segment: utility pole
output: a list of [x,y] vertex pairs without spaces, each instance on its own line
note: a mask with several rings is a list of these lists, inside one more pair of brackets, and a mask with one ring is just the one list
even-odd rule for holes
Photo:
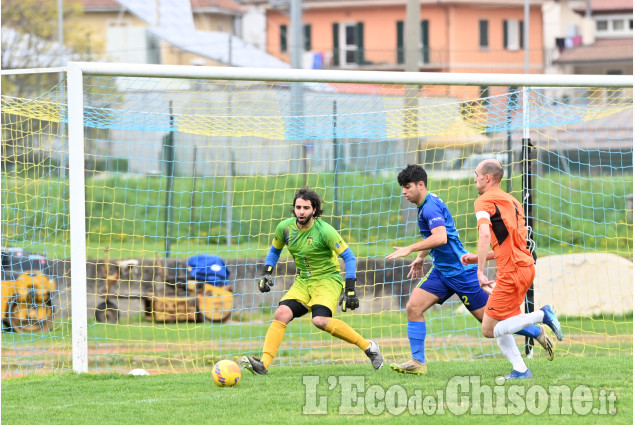
[[[67,65],[63,62],[64,56],[64,46],[63,13],[63,0],[57,0],[58,14],[58,31],[59,57],[58,66],[63,66]],[[66,126],[60,121],[59,128],[59,136],[63,137],[66,132]],[[65,178],[66,174],[66,166],[59,167],[60,173],[60,178]],[[59,75],[59,79],[60,83],[63,82],[65,78],[65,73],[60,71]],[[60,98],[62,98],[63,94],[62,92],[64,88],[60,85],[57,90],[60,92]],[[63,159],[61,163],[64,163]]]
[[[408,162],[416,164],[420,162],[419,153],[418,121],[419,107],[418,100],[419,86],[415,85],[407,85],[405,91],[403,122],[403,129],[405,146]],[[406,7],[406,17],[404,29],[405,35],[404,40],[405,72],[419,72],[421,31],[420,22],[420,0],[407,0]],[[401,215],[405,218],[408,232],[414,232],[413,228],[416,222],[416,217],[407,200],[402,197],[401,204]]]
[[523,30],[524,46],[524,73],[526,74],[530,73],[529,48],[529,33],[530,15],[529,0],[524,0],[524,26]]
[[[404,44],[405,50],[405,72],[419,72],[421,31],[420,26],[420,0],[407,0]],[[406,151],[416,153],[413,162],[417,163],[418,139],[418,99],[419,86],[414,85],[406,86],[405,101],[404,124],[404,135],[407,142]]]
[[406,9],[405,35],[404,40],[405,46],[405,68],[406,72],[419,72],[420,46],[421,33],[420,26],[420,0],[407,0]]
[[302,14],[302,0],[290,0],[290,18],[291,22],[290,26],[291,32],[290,44],[291,50],[290,52],[291,56],[291,68],[298,69],[302,68],[302,56],[304,44]]
[[[63,0],[58,0],[58,40],[60,52],[60,62],[62,59],[62,55],[64,48],[63,49],[64,43],[63,18]],[[60,66],[64,66],[65,64],[60,63]]]
[[[295,69],[302,69],[302,57],[304,45],[303,34],[302,11],[302,0],[290,0],[290,27],[291,31],[290,44],[290,51],[291,67]],[[298,135],[304,133],[303,114],[303,83],[295,82],[291,84],[291,109],[294,122],[294,127]],[[292,141],[291,160],[291,173],[307,172],[303,169],[304,159],[306,155],[303,139]]]

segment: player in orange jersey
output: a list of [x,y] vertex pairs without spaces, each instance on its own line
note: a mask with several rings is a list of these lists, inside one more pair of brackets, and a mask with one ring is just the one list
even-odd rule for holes
[[[547,305],[532,313],[521,314],[521,306],[535,275],[534,259],[526,246],[527,231],[522,205],[512,196],[501,189],[500,185],[503,175],[503,168],[499,161],[491,158],[480,163],[476,169],[475,183],[480,196],[475,202],[475,209],[479,233],[478,246],[478,254],[465,254],[462,258],[463,264],[478,264],[477,275],[481,286],[490,296],[486,306],[482,324],[482,330],[485,337],[497,339],[498,345],[513,365],[513,371],[505,379],[520,379],[532,377],[531,371],[526,367],[512,335],[532,324],[539,322],[544,323],[552,329],[559,341],[563,339],[559,322],[551,305]],[[485,261],[496,259],[497,271],[496,281],[491,281],[484,273]],[[544,337],[544,331],[536,338]]]

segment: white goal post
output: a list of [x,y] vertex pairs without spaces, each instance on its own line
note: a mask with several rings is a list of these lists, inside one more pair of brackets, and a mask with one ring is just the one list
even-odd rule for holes
[[275,69],[256,69],[244,68],[154,65],[77,62],[69,62],[67,66],[68,79],[69,151],[71,245],[72,288],[73,368],[76,372],[84,372],[88,370],[86,287],[85,265],[86,261],[84,169],[83,79],[83,75],[120,76],[224,80],[331,83],[430,85],[511,86],[523,87],[595,87],[616,88],[633,86],[633,77],[624,75],[562,75],[528,74],[477,74],[356,71]]
[[[87,128],[95,125],[95,120],[86,123],[90,118],[88,115],[101,107],[99,97],[91,98],[93,94],[90,90],[99,90],[99,88],[88,87],[88,78],[101,77],[101,82],[108,87],[103,91],[107,96],[121,88],[117,84],[118,79],[132,81],[133,78],[141,81],[151,80],[154,82],[174,80],[174,85],[170,89],[177,93],[182,87],[187,86],[185,99],[194,99],[198,103],[211,93],[216,93],[218,105],[213,105],[222,111],[223,117],[243,114],[240,118],[246,121],[239,121],[250,131],[250,126],[259,127],[261,118],[271,118],[269,121],[263,120],[267,124],[283,122],[275,136],[269,137],[274,131],[264,135],[250,133],[244,139],[252,138],[239,147],[245,151],[257,149],[261,140],[275,140],[279,149],[283,142],[295,142],[294,147],[284,151],[287,147],[276,152],[284,152],[276,155],[287,155],[290,149],[296,149],[295,153],[298,153],[297,149],[312,149],[300,135],[304,133],[294,133],[295,127],[292,127],[302,120],[295,120],[299,116],[305,120],[314,119],[319,122],[323,131],[312,133],[311,138],[330,145],[324,151],[320,151],[320,156],[316,161],[321,164],[316,173],[334,172],[329,168],[333,164],[333,170],[337,170],[338,150],[336,140],[349,141],[352,140],[364,141],[357,143],[355,155],[366,160],[363,170],[381,172],[384,178],[394,180],[392,175],[399,164],[402,165],[404,158],[410,158],[422,149],[419,141],[441,134],[441,137],[452,137],[467,129],[460,128],[445,133],[442,131],[433,134],[433,131],[421,136],[411,129],[403,132],[393,131],[391,134],[389,128],[393,130],[405,127],[409,113],[416,123],[425,114],[416,108],[428,111],[441,105],[439,115],[451,110],[449,114],[453,120],[455,117],[466,117],[462,115],[466,112],[472,120],[470,124],[476,124],[469,128],[471,138],[475,132],[487,139],[482,135],[490,131],[498,131],[496,153],[502,155],[503,151],[511,158],[512,152],[517,152],[507,146],[505,138],[511,138],[512,131],[520,139],[529,140],[530,127],[542,128],[562,124],[556,119],[551,123],[541,117],[531,116],[528,106],[531,100],[544,97],[545,105],[553,105],[554,102],[579,114],[575,118],[576,121],[570,120],[564,124],[574,123],[584,125],[608,114],[603,109],[605,104],[593,104],[596,99],[593,96],[608,98],[614,102],[610,105],[611,111],[623,112],[632,107],[625,103],[630,98],[632,100],[632,91],[622,90],[627,93],[622,99],[620,89],[633,89],[633,76],[628,75],[484,74],[432,73],[431,72],[411,72],[354,71],[354,70],[255,69],[257,68],[146,65],[146,64],[116,64],[117,63],[69,62],[66,67],[48,69],[0,70],[1,76],[14,76],[15,74],[66,73],[67,95],[67,125],[63,125],[64,117],[56,116],[55,119],[45,118],[29,109],[30,98],[25,101],[19,97],[10,97],[3,92],[3,102],[7,99],[8,105],[23,109],[14,115],[24,119],[27,124],[29,119],[59,123],[59,126],[44,136],[66,143],[64,139],[68,136],[68,225],[70,229],[70,285],[71,285],[72,369],[79,373],[89,372],[89,340],[91,337],[89,328],[89,310],[92,308],[87,301],[90,296],[97,298],[95,293],[90,293],[90,286],[87,288],[87,280],[95,279],[87,275],[87,263],[91,261],[87,258],[87,235],[91,230],[87,227],[86,205],[88,205],[86,184],[92,184],[86,180],[87,143],[90,144],[90,135],[86,137]],[[269,108],[279,107],[278,116],[272,118],[259,110],[250,117],[249,113],[235,110],[235,102],[232,103],[232,93],[224,97],[226,93],[241,89],[240,84],[256,83],[258,86],[251,91],[260,93],[270,90],[265,100],[269,102]],[[160,116],[155,120],[172,124],[172,104],[170,103],[170,112],[166,113],[165,102],[153,110],[145,110],[143,102],[129,110],[125,108],[130,105],[122,103],[121,108],[105,109],[98,112],[102,114],[96,119],[103,120],[97,124],[107,127],[111,123],[108,121],[112,117],[126,116],[129,111],[134,116],[142,116],[142,114]],[[268,164],[277,162],[279,158],[267,157],[258,158],[258,154],[252,154],[242,165],[246,168],[254,167],[248,172],[255,176],[263,170],[269,175],[292,174],[302,174],[291,165],[282,166]],[[404,141],[403,146],[399,145],[407,153],[390,163],[384,158],[381,166],[377,166],[376,170],[372,170],[374,157],[387,157],[387,152],[378,148],[371,152],[372,149],[360,145],[369,144],[367,141]],[[376,126],[385,132],[381,134],[380,131],[351,131],[355,126],[364,126],[356,120],[367,111],[364,110],[366,104],[352,108],[346,102],[358,101],[361,92],[365,97],[364,102],[372,103],[376,97],[386,96],[383,103],[380,101],[373,104],[375,116],[366,117],[366,123],[375,120],[383,122]],[[216,134],[210,134],[218,128],[207,129],[205,119],[209,118],[210,111],[214,108],[208,105],[199,109],[181,108],[181,112],[197,117],[195,124],[203,128],[194,131],[190,128],[182,133],[187,133],[187,137],[204,134],[204,137],[222,138]],[[569,99],[542,96],[551,89],[555,92],[568,89],[589,89],[591,101],[587,103],[592,105],[586,109],[586,94],[580,94],[580,104],[568,104]],[[478,107],[487,108],[490,97],[496,103],[495,120],[491,122],[479,121]],[[334,86],[355,85],[357,87],[390,88],[383,92],[378,89],[375,91],[349,92],[342,88],[341,97],[337,97],[341,93],[329,92]],[[326,94],[319,108],[311,105],[308,94],[313,87],[320,97],[323,93],[334,93],[330,98]],[[394,237],[391,231],[404,223],[388,222],[380,224],[386,241]],[[160,127],[160,130],[144,128],[141,132],[152,132],[153,138],[158,139],[161,132],[181,131],[175,127]],[[423,103],[416,100],[416,107],[412,107],[408,100],[420,96],[423,87],[430,88],[430,94]],[[106,136],[104,142],[125,144],[130,143],[130,138],[119,139],[120,133]],[[620,115],[619,120],[610,122],[622,130],[629,125],[632,130],[632,117],[626,119]],[[401,210],[391,207],[378,213],[409,221],[401,216]],[[196,157],[197,142],[187,147],[188,156],[182,162],[189,163],[190,158]],[[200,80],[209,85],[205,88],[207,91],[196,92],[200,87],[197,83],[181,84],[181,80]],[[594,130],[602,126],[601,121],[582,130],[589,141]],[[231,202],[221,201],[223,208],[228,205],[229,223],[228,240],[231,240]],[[132,161],[130,158],[138,158],[133,156],[124,158],[125,152],[119,157],[102,154],[105,161],[112,159],[123,159]],[[148,89],[149,92],[163,94],[164,87],[159,83]],[[560,133],[544,133],[549,142],[559,141]],[[228,220],[227,218],[214,218],[214,224],[221,228],[220,233],[226,229],[220,227]],[[228,153],[226,156],[219,156],[220,159],[214,159],[216,162],[232,162],[232,154]],[[228,164],[219,175],[230,180],[234,176],[228,170]],[[369,202],[376,199],[384,200],[384,193],[371,194]],[[330,130],[336,126],[344,135],[332,136],[332,143]],[[223,129],[223,138],[231,139],[236,134]],[[489,96],[489,87],[498,87],[497,95]],[[432,118],[421,125],[435,124],[436,115],[430,114]],[[411,149],[408,140],[417,140],[417,148]],[[143,176],[151,175],[151,170],[145,169],[138,174]],[[231,119],[220,123],[230,128],[233,124]],[[514,128],[510,128],[513,107],[514,108]],[[482,95],[481,88],[488,87],[488,95]],[[306,156],[304,151],[294,159],[303,158],[306,161]],[[221,143],[217,149],[232,150]],[[360,236],[358,243],[368,243],[368,240]],[[120,93],[122,98],[127,95],[124,93],[129,87],[124,87]],[[254,216],[262,220],[274,221],[268,216],[266,219],[254,214]],[[155,162],[167,162],[163,156],[159,159],[154,158]],[[348,191],[358,187],[355,182],[351,186],[347,186]],[[462,96],[454,95],[464,88],[466,91]],[[630,170],[627,163],[625,174],[632,173],[632,164]],[[276,94],[275,89],[283,86],[289,90],[279,90]],[[569,243],[567,239],[557,240],[562,244]],[[632,147],[629,153],[624,155],[625,159],[632,155]],[[447,170],[439,166],[440,175]],[[197,182],[192,183],[191,190],[193,193]],[[262,232],[267,238],[270,236],[268,230]],[[64,99],[58,102],[64,110]],[[303,107],[306,106],[307,111],[312,111],[309,119],[309,112],[305,113]],[[487,128],[488,124],[496,127],[494,130]],[[16,143],[22,142],[18,136],[15,137]],[[442,163],[447,159],[433,159]],[[468,190],[464,181],[462,190]],[[451,185],[454,177],[447,178]],[[283,203],[274,204],[282,209]],[[214,190],[206,186],[201,190]],[[339,115],[336,114],[336,98]],[[446,127],[452,120],[443,123]],[[259,264],[254,257],[249,259]],[[478,108],[470,109],[474,103]],[[21,130],[29,126],[22,124]],[[466,90],[474,89],[469,95]],[[19,238],[15,240],[16,246],[20,241]],[[196,168],[196,160],[191,160]],[[154,237],[159,234],[144,235]],[[114,232],[114,230],[105,230],[104,232]],[[349,157],[355,156],[348,151]],[[149,250],[153,249],[149,241]],[[618,218],[613,218],[617,225]],[[379,221],[369,226],[378,225]],[[254,249],[250,244],[247,249]],[[210,209],[219,206],[214,204]],[[453,174],[456,170],[448,170]],[[244,136],[238,135],[237,140]],[[253,310],[257,309],[254,306],[250,306]],[[185,210],[189,204],[182,207]],[[447,109],[442,108],[450,104]],[[33,208],[29,205],[24,208]],[[213,85],[218,82],[218,87]],[[401,310],[393,309],[392,312]],[[450,91],[456,88],[456,92]],[[164,96],[163,102],[168,96]],[[307,103],[304,103],[303,95]],[[96,141],[98,137],[93,135]],[[184,136],[184,140],[190,141]],[[356,170],[349,172],[354,174]],[[196,171],[192,173],[196,177]],[[395,239],[402,236],[394,236]],[[359,97],[351,100],[355,96]],[[182,157],[186,156],[182,153]]]

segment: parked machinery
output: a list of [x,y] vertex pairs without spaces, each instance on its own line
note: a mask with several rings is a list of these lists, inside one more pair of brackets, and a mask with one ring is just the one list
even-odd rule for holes
[[1,289],[0,304],[3,326],[3,330],[21,333],[48,330],[53,324],[54,308],[52,299],[56,291],[56,281],[50,277],[52,268],[47,257],[28,253],[20,248],[1,248]]
[[[144,315],[147,320],[158,322],[224,322],[230,318],[233,304],[233,292],[228,283],[229,271],[220,256],[203,255],[190,258],[187,265],[180,261],[175,261],[169,268],[163,260],[155,259],[149,264],[134,260],[111,261],[109,258],[99,266],[99,277],[105,281],[105,291],[98,295],[104,300],[95,307],[95,319],[99,322],[118,323],[120,314],[118,300],[124,298],[136,298],[142,301]],[[132,287],[139,288],[132,291]]]

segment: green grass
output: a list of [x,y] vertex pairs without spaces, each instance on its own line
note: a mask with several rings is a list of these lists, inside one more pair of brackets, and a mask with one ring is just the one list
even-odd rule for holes
[[[614,415],[577,415],[582,398],[572,396],[572,414],[552,415],[549,409],[557,403],[545,404],[546,410],[537,417],[528,411],[519,414],[480,415],[476,397],[471,395],[474,387],[461,388],[458,400],[448,384],[454,376],[472,376],[483,385],[500,388],[494,384],[495,377],[509,373],[510,367],[505,360],[481,360],[473,362],[442,362],[431,364],[428,375],[420,377],[396,374],[387,367],[375,372],[368,364],[352,365],[329,365],[305,367],[273,367],[268,376],[255,376],[245,372],[238,387],[218,388],[212,383],[210,372],[139,377],[111,374],[92,374],[76,375],[71,373],[2,380],[2,422],[11,425],[32,424],[229,424],[288,424],[385,423],[462,423],[491,425],[495,419],[507,424],[548,423],[553,425],[588,423],[631,424],[633,420],[633,358],[629,356],[615,357],[569,357],[547,362],[542,359],[531,359],[526,362],[535,375],[535,379],[504,384],[506,394],[534,393],[544,387],[545,395],[550,386],[566,386],[571,389],[584,385],[592,390],[594,407],[600,407],[599,394],[616,395]],[[407,397],[421,398],[443,394],[443,415],[426,416],[401,404],[373,397],[370,388],[377,393],[403,391]],[[366,399],[351,400],[351,392],[345,382],[361,382],[362,386],[357,395]],[[348,415],[339,413],[339,408],[357,405],[361,406],[361,414]],[[317,402],[323,403],[325,414],[315,415],[303,414],[303,407],[309,409],[317,407]],[[522,411],[526,397],[520,401],[505,400],[505,407]],[[455,416],[462,402],[467,402],[465,416]],[[305,378],[319,380],[318,386],[302,384]],[[383,408],[383,401],[399,415],[394,416]],[[483,408],[491,405],[484,400]],[[315,396],[316,404],[310,401]]]
[[[93,340],[108,341],[152,341],[157,343],[180,342],[186,334],[192,343],[212,341],[216,339],[226,340],[236,336],[239,331],[241,335],[259,335],[265,333],[273,317],[273,308],[264,308],[240,315],[235,315],[231,323],[154,323],[146,320],[144,315],[134,315],[121,319],[119,324],[101,323],[90,320],[88,326],[88,338]],[[341,313],[337,311],[334,316],[344,321],[356,329],[363,330],[368,339],[387,337],[398,338],[406,337],[404,325],[407,321],[406,312],[387,312],[372,314]],[[580,334],[616,336],[633,334],[633,314],[624,315],[607,315],[588,317],[559,317],[565,334]],[[434,309],[425,313],[431,335],[464,334],[479,336],[480,325],[470,314],[452,315],[447,306],[442,309]],[[294,320],[288,327],[286,333],[297,334],[298,339],[307,339],[323,333],[312,325],[310,316]],[[52,340],[71,335],[71,326],[69,322],[61,322],[54,326],[48,336]],[[2,333],[2,343],[19,343],[24,335],[13,333]]]
[[[118,324],[89,322],[88,329],[89,361],[91,369],[104,372],[128,370],[140,367],[156,372],[177,371],[200,371],[224,357],[231,357],[260,352],[264,338],[272,318],[272,309],[266,308],[235,318],[232,322],[223,324],[179,323],[166,324],[149,322],[140,315],[127,317]],[[560,317],[565,340],[556,344],[558,357],[581,356],[612,356],[633,355],[633,318],[630,314],[625,316],[571,317]],[[483,338],[478,323],[470,314],[453,314],[450,306],[427,312],[428,333],[426,353],[431,362],[459,359],[500,358],[501,354],[494,341]],[[3,372],[10,375],[25,370],[31,373],[38,370],[67,370],[71,368],[72,360],[70,351],[71,329],[69,322],[56,324],[49,334],[2,333]],[[275,364],[300,365],[342,361],[349,362],[360,361],[360,353],[354,346],[341,343],[312,325],[310,318],[306,317],[289,323]],[[348,323],[365,337],[381,342],[385,357],[391,361],[401,361],[409,357],[405,313],[355,314],[336,312],[336,317]],[[537,345],[534,356],[544,358],[543,350]]]
[[[418,239],[417,230],[408,231],[403,224],[399,186],[392,175],[347,172],[339,176],[338,203],[335,203],[334,175],[324,174],[237,177],[232,180],[231,204],[232,240],[228,240],[226,177],[201,178],[193,184],[191,177],[176,177],[173,189],[174,207],[171,217],[171,256],[185,257],[198,252],[222,253],[228,257],[251,258],[255,251],[267,249],[276,225],[289,214],[289,206],[295,190],[306,183],[317,190],[324,199],[324,218],[334,224],[340,219],[341,234],[359,257],[381,257],[390,252],[392,246],[412,242]],[[534,229],[539,256],[586,251],[610,252],[631,258],[633,253],[632,234],[633,228],[626,215],[626,197],[632,194],[632,175],[583,177],[552,173],[536,178]],[[154,257],[165,252],[165,197],[166,179],[159,177],[121,177],[116,175],[104,180],[87,180],[86,192],[87,240],[89,258],[103,258],[105,246],[111,247],[111,255],[116,258],[128,258],[135,255]],[[2,233],[8,243],[44,253],[53,258],[68,258],[68,183],[64,180],[2,177]],[[473,202],[478,195],[471,180],[435,180],[431,174],[430,189],[445,201],[453,215],[462,240],[473,250],[477,238]],[[519,199],[521,194],[521,178],[514,176],[512,193]]]
[[[213,323],[154,323],[146,320],[143,315],[135,315],[124,318],[117,324],[101,323],[90,320],[88,326],[88,336],[89,340],[110,341],[152,341],[158,344],[183,341],[185,334],[191,343],[227,340],[238,335],[263,335],[271,323],[273,308],[263,308],[252,313],[234,318],[232,322],[223,324]],[[401,312],[387,312],[376,314],[356,314],[336,312],[335,316],[351,325],[355,329],[362,330],[367,338],[405,338],[406,311]],[[617,316],[609,315],[589,317],[560,317],[564,334],[582,334],[616,336],[633,334],[633,318],[632,314]],[[427,312],[426,319],[430,328],[429,335],[461,334],[479,337],[480,324],[469,314],[451,316],[448,307]],[[310,316],[292,321],[287,328],[287,334],[295,334],[300,339],[308,339],[323,334],[311,324]],[[59,322],[46,337],[50,340],[60,339],[71,334],[71,326],[69,322]],[[25,342],[23,334],[9,333],[2,333],[2,342],[6,344]]]

